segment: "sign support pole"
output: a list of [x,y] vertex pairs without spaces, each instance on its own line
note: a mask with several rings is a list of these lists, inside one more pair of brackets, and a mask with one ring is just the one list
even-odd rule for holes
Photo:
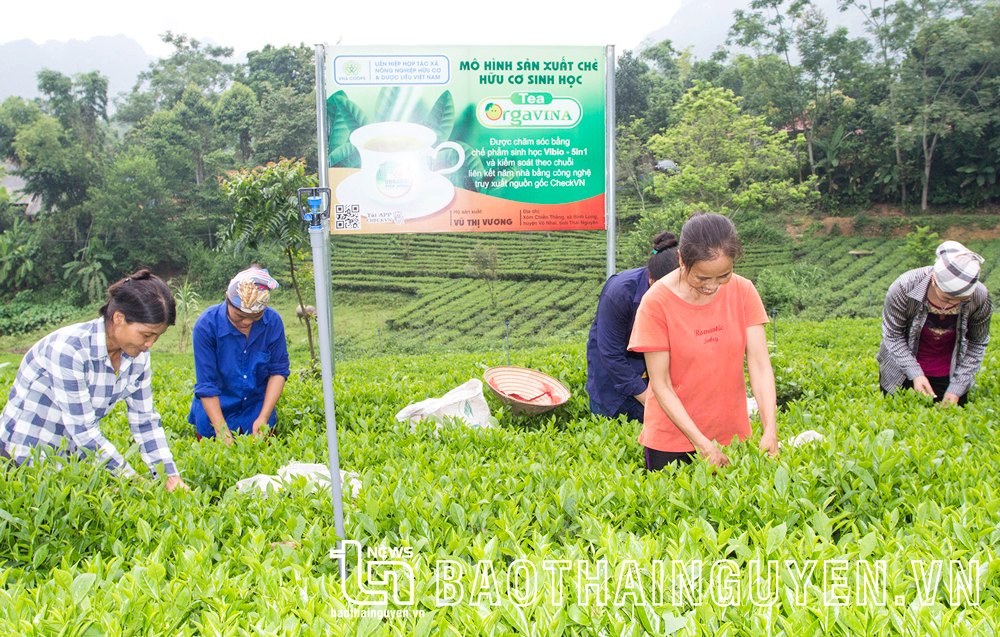
[[[346,536],[343,517],[343,492],[340,472],[339,453],[333,384],[334,377],[332,308],[329,199],[327,203],[327,214],[315,216],[310,222],[309,235],[312,249],[322,381],[331,483],[331,493],[335,522],[335,529],[340,540],[337,545],[337,552],[344,552],[343,540]],[[326,46],[318,43],[315,50],[317,126],[318,168],[318,180],[320,189],[328,189],[328,150],[325,87],[325,66]],[[340,561],[341,578],[346,578],[346,558]]]
[[606,66],[605,112],[606,116],[606,182],[605,191],[607,248],[606,259],[606,278],[610,278],[616,271],[616,225],[615,202],[616,173],[615,154],[616,129],[615,98],[615,51],[613,45],[607,45],[605,50]]

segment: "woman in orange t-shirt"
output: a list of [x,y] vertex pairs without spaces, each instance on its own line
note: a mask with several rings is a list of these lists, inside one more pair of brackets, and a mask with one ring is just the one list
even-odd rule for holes
[[727,466],[730,460],[714,442],[728,446],[734,437],[744,440],[751,436],[744,375],[744,355],[762,426],[760,448],[773,456],[778,452],[776,425],[776,392],[764,327],[769,319],[752,282],[733,273],[733,264],[743,252],[734,226],[726,216],[702,213],[688,220],[681,231],[678,268],[652,285],[639,305],[628,350],[645,353],[650,388],[657,400],[647,402],[643,429],[638,440],[644,445],[647,470],[660,470],[669,462],[690,462],[696,451],[702,453],[712,465]]

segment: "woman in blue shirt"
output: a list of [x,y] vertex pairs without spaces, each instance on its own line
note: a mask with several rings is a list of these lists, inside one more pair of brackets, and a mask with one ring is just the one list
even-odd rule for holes
[[592,413],[613,418],[623,414],[629,419],[642,422],[647,395],[646,365],[643,356],[627,349],[639,303],[651,284],[678,267],[677,240],[673,233],[663,231],[654,238],[652,255],[644,267],[619,272],[609,278],[601,292],[595,317],[589,335],[587,347],[587,375],[586,390],[590,399],[590,408]]
[[206,309],[194,324],[193,335],[196,378],[195,392],[188,420],[195,426],[199,438],[220,436],[227,445],[233,443],[232,432],[262,436],[276,423],[275,408],[290,371],[284,328],[279,314],[268,306],[270,291],[278,287],[278,283],[264,270],[255,265],[233,277],[227,289],[225,302]]

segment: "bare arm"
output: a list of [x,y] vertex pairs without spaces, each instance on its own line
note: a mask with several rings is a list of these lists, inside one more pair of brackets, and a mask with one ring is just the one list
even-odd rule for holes
[[773,370],[769,356],[764,325],[747,326],[746,333],[746,358],[752,392],[758,404],[758,412],[762,427],[762,435],[760,443],[761,450],[766,451],[772,456],[776,456],[778,452],[776,417],[776,391]]
[[282,393],[286,382],[286,377],[279,375],[272,375],[269,378],[265,391],[265,395],[261,411],[259,415],[253,424],[253,435],[261,435],[266,433],[268,421]]
[[221,408],[219,396],[201,397],[200,400],[205,411],[216,434],[227,446],[233,444],[234,441],[230,430],[227,424],[225,424],[224,417]]

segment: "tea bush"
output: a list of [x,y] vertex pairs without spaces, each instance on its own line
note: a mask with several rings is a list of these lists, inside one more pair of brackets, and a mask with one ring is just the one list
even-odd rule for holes
[[[787,401],[778,418],[781,440],[814,429],[827,439],[798,448],[784,446],[778,459],[764,458],[752,440],[729,449],[732,466],[712,472],[703,462],[654,474],[644,473],[636,423],[591,416],[586,406],[584,346],[576,343],[512,352],[512,362],[554,374],[574,392],[567,406],[534,419],[513,416],[488,396],[498,427],[480,431],[454,424],[411,426],[394,421],[394,414],[409,402],[435,396],[501,362],[499,354],[482,353],[366,358],[339,364],[335,383],[341,466],[361,474],[362,492],[345,503],[346,536],[367,548],[409,547],[416,588],[412,607],[387,600],[375,609],[423,611],[422,617],[351,617],[352,599],[368,599],[359,582],[380,590],[376,574],[350,570],[345,592],[330,550],[336,546],[331,499],[300,484],[277,497],[239,495],[231,488],[241,477],[274,472],[289,461],[324,462],[327,454],[320,385],[293,373],[281,402],[276,436],[265,441],[243,438],[233,447],[196,441],[186,419],[193,379],[190,367],[155,364],[155,392],[176,459],[192,492],[170,494],[150,480],[119,480],[84,463],[0,470],[0,634],[23,635],[714,635],[996,635],[1000,608],[1000,546],[997,417],[1000,412],[1000,360],[991,350],[967,408],[940,409],[911,393],[884,400],[877,389],[878,320],[837,319],[782,327],[772,357],[780,397]],[[748,564],[778,562],[770,605],[755,606],[747,593],[753,578],[733,601],[672,599],[671,586],[710,581],[712,566],[728,559],[745,574]],[[869,561],[885,562],[887,603],[835,605],[823,569]],[[587,564],[592,575],[607,560],[607,603],[564,582],[548,586],[547,559]],[[531,562],[537,575],[538,593],[516,605],[506,586],[507,571],[516,560]],[[463,566],[461,603],[443,606],[438,567],[447,559]],[[951,599],[947,567],[952,559],[971,566],[975,597]],[[142,473],[122,409],[115,411],[104,428]],[[649,583],[661,559],[667,564],[665,599],[653,599]],[[799,600],[795,564],[817,568]],[[943,559],[942,576],[922,578],[914,563],[930,565]],[[630,576],[645,583],[616,601],[615,593]],[[477,563],[495,564],[498,596],[493,596],[489,571],[476,571]],[[0,382],[9,387],[15,370],[0,368]],[[672,573],[671,560],[681,560],[687,571]]]
[[80,309],[70,306],[54,304],[38,305],[15,301],[0,305],[0,336],[7,336],[25,334],[50,328],[70,318],[77,316],[81,313]]

